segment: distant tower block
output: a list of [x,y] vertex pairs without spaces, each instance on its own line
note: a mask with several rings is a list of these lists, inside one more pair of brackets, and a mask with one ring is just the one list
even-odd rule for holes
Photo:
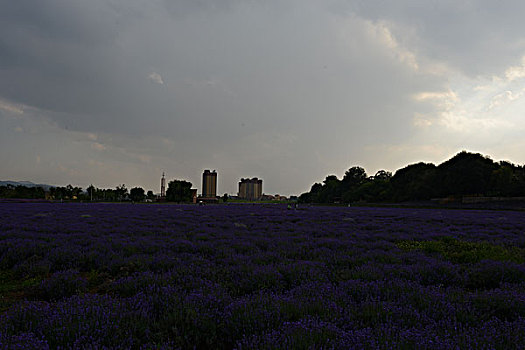
[[163,172],[161,180],[161,198],[165,198],[166,194],[166,187],[165,176],[164,172]]
[[216,196],[217,184],[217,173],[215,170],[211,171],[209,170],[205,170],[203,174],[203,182],[202,197],[207,198],[215,198]]
[[251,201],[256,200],[260,200],[262,197],[262,180],[257,178],[251,178],[253,179],[245,178],[247,179],[241,178],[241,181],[239,183],[239,190],[238,194],[239,198],[249,200]]

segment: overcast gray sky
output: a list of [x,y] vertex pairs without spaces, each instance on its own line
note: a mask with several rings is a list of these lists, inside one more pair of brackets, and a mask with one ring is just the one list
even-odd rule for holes
[[0,180],[21,180],[60,185],[111,187],[124,183],[129,188],[138,186],[158,192],[162,171],[169,179],[189,179],[200,191],[202,170],[218,170],[218,193],[236,193],[240,177],[262,177],[264,193],[291,195],[308,191],[311,185],[331,174],[341,177],[350,166],[361,165],[370,176],[380,169],[392,171],[418,161],[440,163],[464,149],[521,164],[525,163],[525,20],[525,1],[321,0],[16,0],[0,0]]

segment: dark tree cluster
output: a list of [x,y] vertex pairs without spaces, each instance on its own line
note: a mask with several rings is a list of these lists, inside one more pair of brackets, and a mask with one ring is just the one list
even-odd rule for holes
[[131,200],[135,202],[142,201],[146,198],[145,190],[139,187],[135,187],[131,189],[130,192],[129,196]]
[[6,185],[4,186],[0,186],[0,198],[11,198],[34,199],[41,199],[45,197],[45,190],[41,187],[28,187],[20,185],[16,186],[10,185]]
[[181,203],[184,202],[192,202],[192,193],[191,191],[192,183],[187,181],[181,180],[173,180],[168,183],[168,188],[166,192],[166,201],[177,202]]
[[156,197],[150,189],[146,194],[144,189],[137,187],[128,190],[124,184],[120,184],[114,189],[103,189],[97,188],[91,185],[84,191],[81,187],[76,187],[69,185],[62,187],[50,187],[47,192],[41,187],[14,186],[12,185],[0,186],[0,198],[15,199],[37,199],[64,200],[69,201],[73,200],[86,201],[108,202],[129,201],[142,201],[146,198],[152,200]]
[[383,170],[379,171],[373,176],[368,176],[363,168],[358,166],[354,166],[345,172],[344,177],[340,180],[334,175],[328,175],[322,183],[315,183],[311,188],[310,192],[304,193],[299,197],[299,202],[310,203],[347,203],[365,200],[368,201],[381,201],[389,199],[390,191],[390,179],[393,177],[391,173]]
[[80,187],[74,187],[70,185],[63,187],[53,187],[49,189],[49,198],[56,200],[74,200],[99,201],[105,201],[110,202],[126,200],[128,197],[128,191],[123,183],[114,189],[103,189],[97,188],[91,185],[85,191]]
[[50,187],[49,192],[50,198],[56,199],[67,200],[82,197],[83,193],[83,191],[81,187],[75,187],[71,185],[68,185],[64,187]]
[[335,175],[328,175],[322,183],[315,183],[309,192],[304,193],[298,198],[303,203],[348,203],[361,201],[374,202],[428,200],[434,198],[473,196],[491,196],[512,197],[525,196],[525,168],[506,161],[495,162],[489,158],[478,153],[473,153],[462,151],[450,159],[437,166],[430,163],[418,163],[409,165],[396,171],[394,175],[389,172],[381,170],[373,176],[368,176],[363,168],[356,166],[349,169],[340,181]]

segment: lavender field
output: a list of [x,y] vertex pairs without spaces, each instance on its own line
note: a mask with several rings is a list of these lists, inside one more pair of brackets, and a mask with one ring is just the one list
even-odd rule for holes
[[101,348],[168,349],[393,349],[464,349],[519,349],[525,345],[525,212],[333,207],[308,207],[290,210],[280,205],[220,205],[212,206],[170,205],[10,203],[0,205],[0,348],[15,349]]

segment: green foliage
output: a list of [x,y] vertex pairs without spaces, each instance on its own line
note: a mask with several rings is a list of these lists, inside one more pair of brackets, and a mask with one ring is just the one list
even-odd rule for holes
[[120,201],[124,199],[125,199],[126,195],[127,195],[128,191],[124,183],[121,185],[116,187],[115,191],[116,199]]
[[82,188],[80,187],[75,187],[69,184],[65,187],[56,187],[50,188],[50,196],[55,199],[57,199],[64,200],[62,199],[69,200],[74,198],[74,197],[78,198],[82,193]]
[[166,200],[174,202],[192,202],[192,195],[191,191],[192,183],[187,181],[181,180],[174,180],[169,182],[167,191],[166,192]]
[[143,201],[145,198],[145,190],[139,187],[135,187],[130,190],[130,199],[133,201],[138,201],[136,202]]
[[478,154],[463,151],[438,166],[430,163],[418,163],[409,165],[395,172],[393,176],[390,172],[383,170],[378,171],[375,176],[367,177],[365,170],[358,166],[351,167],[345,174],[341,181],[334,175],[327,176],[323,183],[315,183],[310,191],[299,196],[299,202],[306,203],[349,203],[361,201],[374,202],[394,201],[394,202],[427,200],[440,197],[458,197],[473,195],[480,196],[525,196],[525,167],[503,161],[495,164],[490,158]]
[[367,174],[363,168],[358,166],[353,166],[355,167],[351,167],[348,171],[346,171],[342,181],[347,189],[358,186],[364,182],[367,178]]
[[496,164],[496,169],[492,171],[490,181],[491,195],[502,196],[518,196],[522,195],[525,188],[525,168],[517,166],[508,162],[503,161]]
[[497,169],[497,165],[491,159],[480,154],[475,154],[463,151],[452,158],[438,166],[439,174],[439,181],[440,195],[444,196],[449,195],[484,194],[488,192],[492,173]]
[[45,190],[41,187],[28,187],[19,185],[17,186],[8,185],[4,186],[0,186],[0,198],[8,198],[31,199],[41,199],[45,198]]
[[335,175],[331,175],[326,177],[326,178],[323,182],[324,184],[322,189],[317,196],[317,200],[322,203],[330,203],[340,201],[341,195],[341,184]]
[[439,254],[446,260],[455,263],[477,263],[483,260],[504,261],[519,263],[525,263],[525,249],[517,247],[505,247],[486,242],[472,242],[459,240],[451,237],[443,237],[437,240],[427,241],[402,241],[397,243],[398,248],[407,251],[413,251],[417,250],[422,251],[428,254]]
[[300,195],[298,201],[301,203],[319,203],[318,197],[321,192],[323,188],[323,185],[319,183],[314,183],[311,188],[310,192],[304,193]]
[[392,178],[393,199],[397,201],[429,199],[437,195],[435,183],[438,176],[435,165],[424,163],[416,163],[408,166],[402,169],[398,170]]
[[353,202],[363,200],[363,191],[359,189],[370,181],[367,177],[367,175],[364,169],[358,166],[354,166],[349,169],[345,174],[341,182],[342,186],[342,200],[345,202]]
[[36,287],[40,282],[42,280],[36,277],[29,278],[25,278],[21,279],[17,274],[10,271],[6,271],[2,270],[0,273],[0,312],[5,310],[17,301],[25,296],[25,291]]
[[360,187],[372,181],[372,179],[368,179],[365,171],[363,168],[355,166],[346,171],[345,175],[341,181],[334,175],[330,175],[326,177],[322,184],[316,183],[313,185],[309,193],[299,196],[299,203],[331,203],[350,202],[364,199],[364,191],[359,191]]
[[88,281],[81,277],[79,271],[69,270],[67,271],[60,271],[55,273],[41,283],[37,289],[36,288],[38,298],[43,300],[52,301],[56,301],[86,291],[88,285]]
[[361,185],[354,189],[346,192],[343,196],[343,202],[352,202],[362,200],[369,202],[382,201],[387,200],[390,196],[391,189],[391,185],[389,180],[376,179],[374,178],[361,184]]

